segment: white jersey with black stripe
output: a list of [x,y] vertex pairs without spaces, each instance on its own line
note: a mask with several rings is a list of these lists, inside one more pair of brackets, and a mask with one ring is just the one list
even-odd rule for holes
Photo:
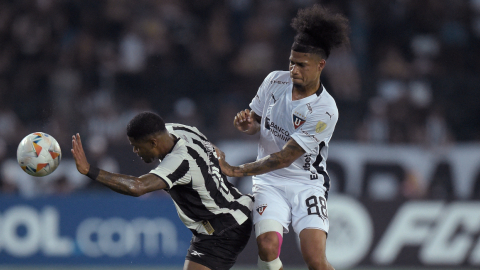
[[253,204],[253,197],[241,194],[227,179],[225,175],[221,174],[216,154],[212,145],[205,136],[194,127],[178,124],[166,124],[167,131],[178,139],[171,152],[165,156],[158,166],[149,172],[162,178],[168,185],[167,191],[171,196],[174,202],[179,216],[183,223],[195,234],[217,235],[224,231],[244,223],[249,217]]
[[300,100],[292,100],[292,94],[293,84],[288,71],[274,71],[267,76],[250,104],[251,109],[258,115],[262,117],[261,124],[261,134],[259,143],[257,160],[276,152],[279,152],[290,138],[294,139],[305,151],[306,153],[295,161],[288,167],[253,177],[253,184],[284,185],[291,181],[323,187],[327,193],[330,186],[330,181],[326,169],[326,161],[328,153],[328,146],[338,119],[339,114],[335,101],[322,85],[316,93]]

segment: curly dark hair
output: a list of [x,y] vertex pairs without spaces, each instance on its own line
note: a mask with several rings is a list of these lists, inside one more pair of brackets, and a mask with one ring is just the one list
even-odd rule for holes
[[324,59],[328,58],[332,49],[349,44],[349,34],[350,30],[348,20],[344,15],[337,13],[332,13],[330,10],[319,5],[314,5],[313,7],[302,9],[298,11],[297,15],[292,21],[291,25],[297,33],[292,46],[292,50],[301,52],[305,52],[318,54]]
[[132,138],[135,140],[141,140],[145,138],[149,135],[154,134],[158,132],[164,132],[166,129],[164,120],[160,116],[155,113],[151,112],[142,112],[137,115],[132,119],[130,121],[127,126],[127,136]]

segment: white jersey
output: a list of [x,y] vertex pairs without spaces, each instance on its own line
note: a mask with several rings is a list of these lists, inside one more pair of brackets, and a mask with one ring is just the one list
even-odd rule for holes
[[326,193],[329,189],[330,182],[326,169],[326,162],[329,142],[332,136],[339,114],[335,101],[322,85],[316,93],[300,100],[292,100],[293,84],[288,71],[274,71],[267,76],[250,104],[251,109],[258,115],[262,117],[261,124],[261,134],[259,143],[257,160],[276,152],[281,151],[288,140],[292,138],[307,152],[288,167],[253,177],[253,184],[285,185],[291,181],[323,187]]

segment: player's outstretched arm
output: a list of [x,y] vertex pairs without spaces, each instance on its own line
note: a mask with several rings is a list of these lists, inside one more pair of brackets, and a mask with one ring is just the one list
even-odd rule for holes
[[72,147],[71,151],[76,163],[77,170],[81,173],[105,185],[114,191],[123,194],[133,196],[140,196],[146,193],[165,188],[167,187],[166,183],[159,177],[153,174],[148,174],[137,177],[113,173],[96,168],[92,168],[88,162],[81,141],[80,135],[78,133],[72,137]]
[[238,130],[247,134],[251,135],[255,134],[260,130],[261,116],[259,116],[253,111],[248,110],[250,109],[246,109],[242,111],[241,111],[235,116],[233,124]]
[[290,139],[284,146],[282,150],[278,152],[274,153],[254,162],[248,163],[238,166],[232,166],[226,162],[225,158],[225,154],[220,149],[216,148],[216,150],[221,170],[225,175],[232,177],[250,176],[262,174],[290,166],[293,162],[305,153],[304,149],[297,144],[296,140]]

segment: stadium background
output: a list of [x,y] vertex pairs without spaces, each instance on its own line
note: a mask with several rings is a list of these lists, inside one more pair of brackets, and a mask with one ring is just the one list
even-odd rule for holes
[[[247,107],[264,77],[272,70],[285,70],[294,33],[288,25],[298,9],[318,2],[347,15],[351,23],[351,47],[333,52],[322,75],[322,82],[337,101],[340,117],[331,145],[328,167],[332,180],[332,190],[329,201],[331,225],[327,255],[337,269],[438,269],[478,268],[480,263],[480,112],[478,93],[480,79],[480,0],[342,0],[332,1],[292,0],[102,0],[1,0],[0,9],[0,269],[51,269],[109,267],[132,269],[181,269],[190,236],[178,219],[168,196],[163,192],[156,192],[136,199],[116,194],[77,173],[70,153],[71,135],[78,132],[82,135],[91,163],[107,170],[134,175],[143,174],[151,168],[133,155],[125,136],[125,125],[138,111],[153,110],[162,115],[166,121],[194,125],[225,151],[230,162],[238,164],[255,159],[256,139],[235,131],[231,122],[236,112]],[[16,163],[16,148],[23,136],[36,131],[43,131],[55,137],[63,149],[62,163],[56,172],[42,180],[27,176]],[[289,268],[304,268],[294,234],[286,235],[281,257]],[[237,269],[253,267],[256,262],[256,248],[252,240],[237,264]],[[247,193],[251,186],[250,178],[229,179]]]

